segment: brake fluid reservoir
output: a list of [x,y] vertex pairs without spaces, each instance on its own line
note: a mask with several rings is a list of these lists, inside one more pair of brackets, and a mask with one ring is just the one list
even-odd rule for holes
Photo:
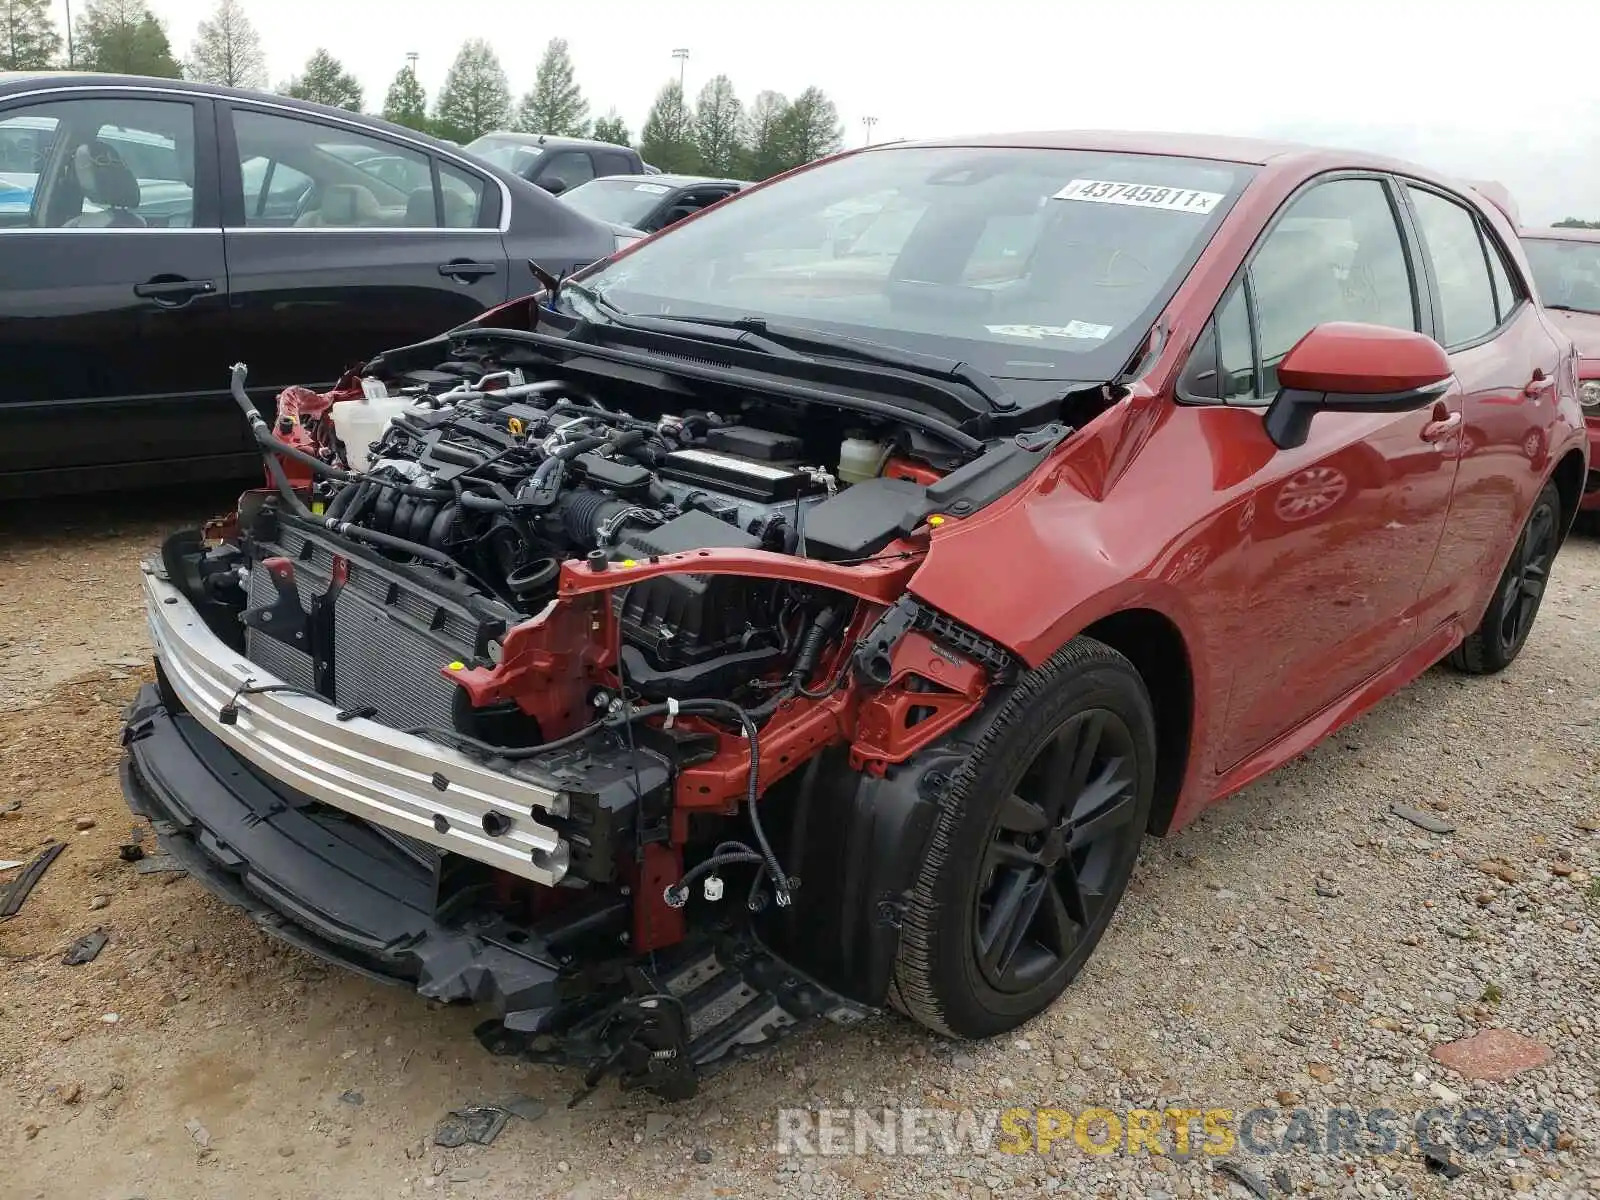
[[848,437],[841,444],[838,474],[839,481],[845,484],[853,484],[878,477],[888,453],[887,443],[862,438]]

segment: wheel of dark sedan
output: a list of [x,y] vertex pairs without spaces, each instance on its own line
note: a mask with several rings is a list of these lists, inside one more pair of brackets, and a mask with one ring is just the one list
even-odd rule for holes
[[1100,939],[1129,880],[1149,816],[1155,770],[1155,729],[1150,700],[1140,677],[1124,657],[1100,642],[1080,636],[1023,679],[981,717],[970,756],[956,773],[905,915],[890,999],[902,1012],[935,1031],[962,1037],[988,1037],[1013,1029],[1049,1006],[1078,972]]
[[1535,621],[1561,538],[1561,505],[1558,490],[1550,482],[1539,494],[1507,563],[1482,622],[1449,657],[1450,665],[1470,674],[1492,674],[1504,669],[1518,656]]

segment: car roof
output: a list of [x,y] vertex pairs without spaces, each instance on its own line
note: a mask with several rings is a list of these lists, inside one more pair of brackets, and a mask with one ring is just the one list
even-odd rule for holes
[[663,173],[659,174],[626,174],[599,176],[590,182],[621,182],[644,183],[672,188],[680,188],[711,184],[725,185],[743,187],[750,186],[748,182],[727,178]]
[[0,72],[0,98],[54,86],[81,88],[103,87],[176,92],[220,98],[259,101],[285,110],[302,112],[309,116],[332,116],[342,121],[363,125],[412,141],[430,144],[455,157],[459,157],[460,147],[416,130],[398,125],[378,117],[273,93],[180,79],[73,71],[39,71],[35,72]]
[[1161,156],[1186,157],[1250,165],[1318,170],[1344,167],[1386,171],[1397,170],[1423,177],[1434,177],[1438,174],[1419,165],[1355,149],[1335,149],[1297,141],[1176,132],[1107,130],[1071,130],[1063,131],[1041,131],[921,140],[913,142],[880,143],[871,150],[889,150],[907,147],[999,147],[1099,151]]
[[1559,240],[1579,242],[1600,242],[1600,229],[1589,229],[1570,227],[1546,227],[1542,228],[1523,228],[1518,230],[1519,236],[1524,239],[1549,240]]
[[548,148],[603,148],[630,154],[636,153],[630,148],[601,140],[505,130],[492,130],[480,135],[480,138],[496,138],[528,145],[536,145]]

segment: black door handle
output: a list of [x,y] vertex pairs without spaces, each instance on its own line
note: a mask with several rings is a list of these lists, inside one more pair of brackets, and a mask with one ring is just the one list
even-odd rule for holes
[[170,305],[180,304],[198,295],[214,293],[216,289],[214,281],[157,277],[147,282],[135,285],[133,289],[135,296]]
[[496,274],[499,269],[496,264],[461,259],[442,264],[437,268],[442,276],[452,277],[464,281],[478,279]]

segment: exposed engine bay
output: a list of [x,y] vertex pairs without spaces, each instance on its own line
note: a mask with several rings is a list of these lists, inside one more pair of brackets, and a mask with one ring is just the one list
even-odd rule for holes
[[[169,620],[167,584],[192,606],[204,631],[154,624],[167,710],[188,713],[262,770],[293,812],[321,813],[325,829],[358,817],[363,854],[397,854],[432,880],[432,921],[476,938],[470,962],[411,944],[405,969],[424,993],[446,999],[497,998],[503,1014],[480,1034],[493,1049],[537,1056],[527,1039],[561,1032],[563,1048],[545,1055],[666,1092],[813,1015],[853,1021],[882,999],[905,864],[860,842],[917,845],[955,755],[948,739],[1016,666],[1007,650],[918,601],[905,589],[933,535],[1013,488],[1068,431],[1060,424],[963,448],[884,418],[748,393],[681,405],[656,386],[593,387],[593,381],[453,345],[445,361],[391,353],[326,393],[286,390],[270,425],[254,410],[237,367],[233,390],[261,445],[271,485],[245,494],[236,513],[169,541],[152,573],[152,611]],[[511,995],[501,975],[484,984],[483,939],[550,976]],[[346,755],[335,763],[289,763],[280,728]],[[227,676],[202,639],[215,638],[248,660]],[[432,775],[387,771],[429,752],[442,762]],[[674,994],[670,1014],[640,997]],[[383,787],[364,782],[382,759]]]

